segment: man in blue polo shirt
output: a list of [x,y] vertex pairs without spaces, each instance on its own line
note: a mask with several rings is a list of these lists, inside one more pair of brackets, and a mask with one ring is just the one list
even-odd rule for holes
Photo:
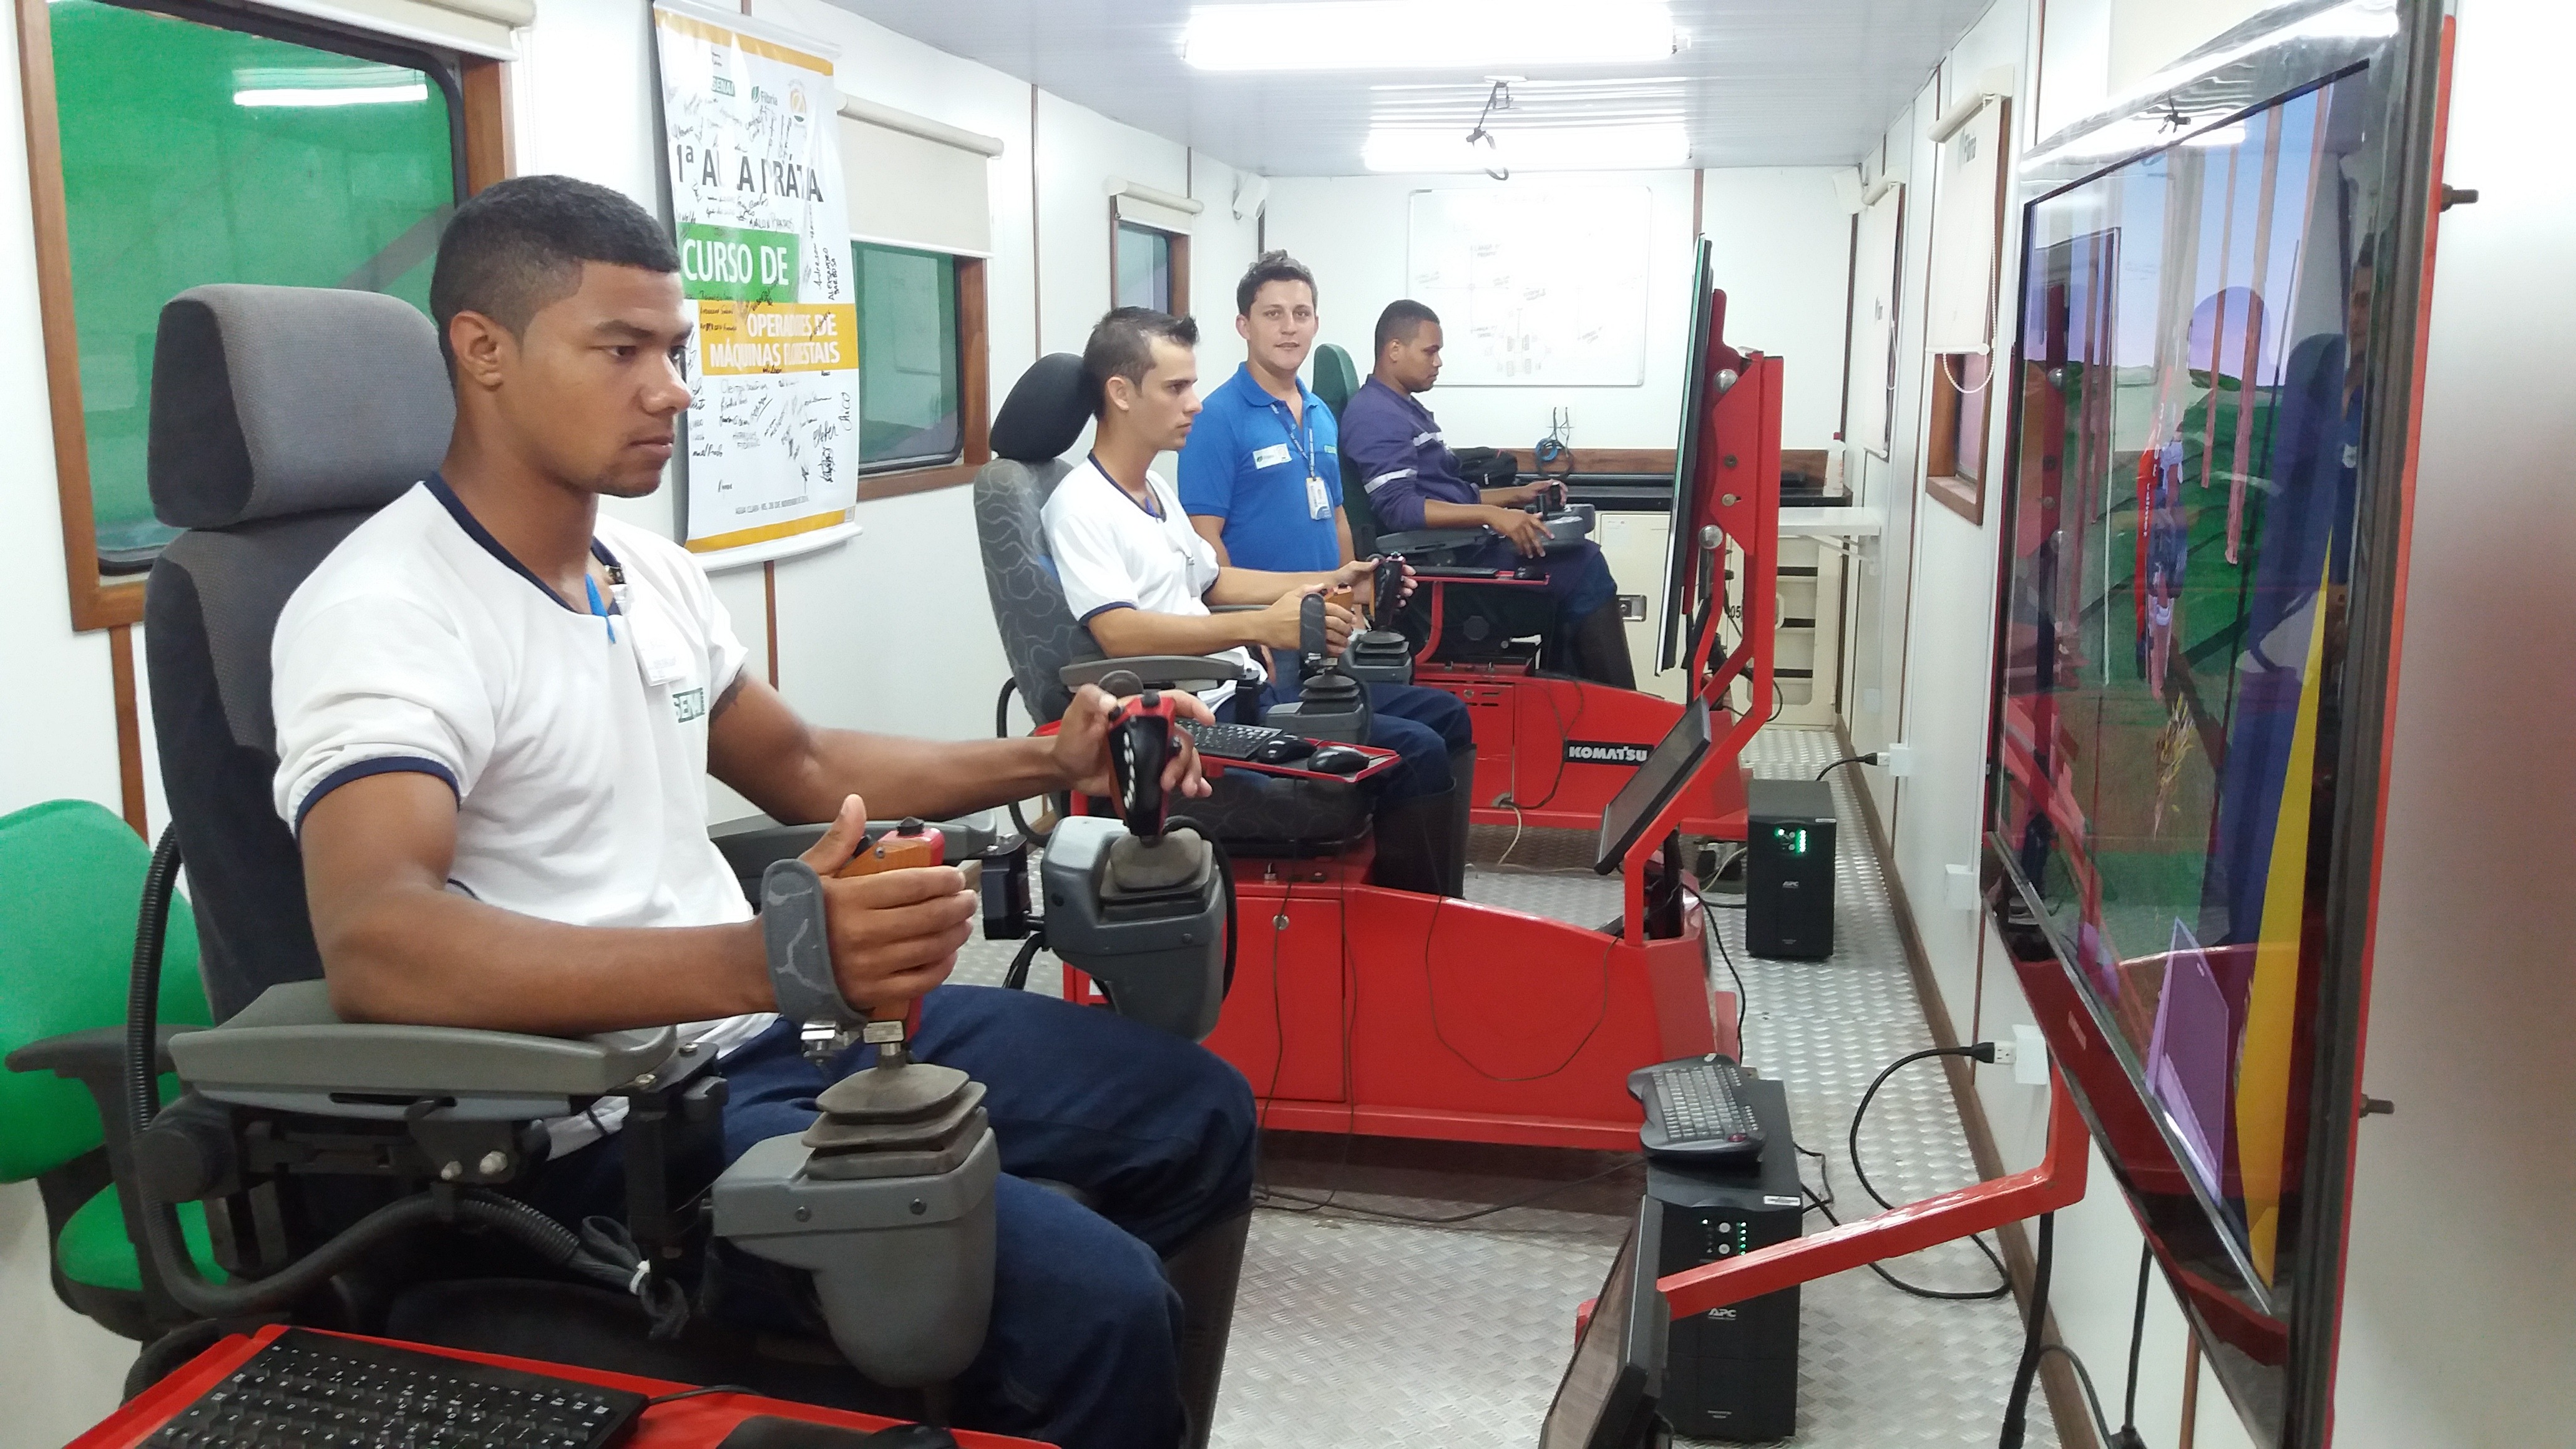
[[1382,532],[1484,527],[1499,535],[1472,562],[1487,567],[1526,566],[1543,570],[1554,614],[1549,653],[1581,678],[1623,689],[1636,687],[1624,624],[1616,605],[1616,585],[1597,545],[1589,541],[1550,553],[1544,522],[1520,508],[1536,494],[1530,487],[1480,488],[1464,480],[1435,420],[1416,395],[1433,387],[1441,367],[1442,331],[1435,312],[1409,298],[1389,304],[1376,323],[1372,375],[1344,406],[1341,440],[1363,483]]
[[1351,558],[1351,540],[1342,502],[1337,420],[1298,376],[1317,337],[1316,293],[1311,273],[1282,250],[1261,255],[1239,281],[1237,331],[1247,341],[1247,360],[1223,383],[1210,391],[1179,459],[1179,496],[1193,528],[1231,566],[1281,572],[1333,571]]

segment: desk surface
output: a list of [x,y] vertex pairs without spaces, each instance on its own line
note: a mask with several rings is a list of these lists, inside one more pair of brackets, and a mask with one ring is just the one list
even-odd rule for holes
[[1791,509],[1783,509],[1779,516],[1779,532],[1782,537],[1875,537],[1883,531],[1885,519],[1882,511],[1875,508],[1846,506]]
[[[747,1395],[714,1394],[647,1408],[627,1449],[700,1449],[717,1444],[743,1420],[764,1414],[859,1430],[885,1429],[897,1421]],[[76,1440],[66,1449],[131,1449],[286,1329],[281,1325],[262,1329],[256,1337],[228,1336]],[[395,1344],[424,1353],[501,1366],[655,1396],[677,1392],[694,1386],[671,1381],[421,1345]],[[961,1431],[955,1435],[963,1449],[1047,1449],[1033,1441]]]

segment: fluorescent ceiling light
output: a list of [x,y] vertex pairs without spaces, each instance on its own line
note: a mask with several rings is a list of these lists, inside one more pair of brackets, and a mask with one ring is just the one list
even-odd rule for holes
[[234,103],[239,106],[296,108],[424,102],[428,97],[427,83],[418,71],[388,66],[252,68],[234,71]]
[[1490,171],[1673,169],[1688,165],[1691,147],[1685,126],[1675,121],[1631,125],[1494,128],[1492,146],[1468,143],[1457,128],[1383,127],[1371,130],[1363,145],[1363,165],[1373,173],[1468,173]]
[[428,97],[426,82],[415,82],[406,86],[380,86],[325,88],[297,88],[235,91],[233,98],[235,105],[246,107],[300,108],[423,102]]
[[1297,0],[1293,3],[1204,5],[1194,10],[1183,37],[1183,57],[1195,68],[1220,71],[1405,70],[1640,63],[1666,60],[1682,43],[1663,0],[1371,0]]

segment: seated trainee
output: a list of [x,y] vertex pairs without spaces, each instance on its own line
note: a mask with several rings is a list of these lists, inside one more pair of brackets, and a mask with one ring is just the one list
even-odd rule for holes
[[[1201,406],[1196,393],[1196,322],[1143,308],[1120,308],[1097,324],[1084,351],[1084,377],[1098,421],[1091,456],[1056,485],[1043,509],[1048,542],[1068,603],[1107,655],[1218,655],[1263,673],[1262,707],[1298,698],[1294,668],[1304,596],[1354,582],[1364,566],[1278,573],[1226,565],[1188,523],[1169,485],[1149,471],[1155,454],[1183,447]],[[1400,764],[1361,786],[1375,793],[1377,852],[1372,881],[1390,887],[1456,895],[1461,881],[1475,742],[1464,706],[1450,694],[1412,686],[1371,684],[1371,744],[1400,752]],[[1338,655],[1356,625],[1350,609],[1326,604],[1328,648]],[[1212,613],[1210,604],[1260,605],[1246,612]],[[1230,684],[1203,696],[1212,706],[1232,697]],[[1267,667],[1253,658],[1249,645],[1270,651]]]
[[1537,495],[1536,487],[1478,488],[1464,480],[1435,420],[1417,397],[1435,384],[1442,364],[1443,334],[1437,315],[1419,302],[1399,299],[1383,311],[1375,328],[1373,374],[1345,405],[1340,422],[1340,444],[1359,472],[1381,532],[1485,527],[1500,535],[1468,560],[1477,567],[1533,566],[1544,573],[1555,616],[1551,653],[1571,655],[1572,674],[1618,688],[1635,688],[1624,622],[1616,606],[1616,586],[1597,544],[1586,540],[1571,548],[1548,553],[1549,534],[1543,521],[1521,508]]
[[[621,194],[558,176],[502,181],[460,206],[439,244],[429,295],[455,388],[455,429],[441,468],[350,534],[292,596],[275,630],[276,806],[300,837],[312,925],[335,1006],[346,1018],[567,1035],[670,1024],[721,1059],[725,1155],[811,1124],[818,1093],[874,1055],[861,1045],[821,1070],[800,1055],[796,1025],[776,1017],[761,933],[727,864],[706,835],[704,778],[711,773],[782,822],[833,822],[805,859],[822,873],[832,964],[843,996],[873,1009],[922,1000],[915,1054],[981,1080],[1002,1154],[994,1299],[986,1344],[955,1388],[961,1423],[1085,1449],[1175,1445],[1183,1432],[1177,1359],[1180,1307],[1157,1261],[1248,1204],[1253,1146],[1250,1091],[1238,1072],[1195,1045],[1114,1016],[1026,993],[945,984],[978,906],[950,865],[830,879],[860,845],[867,811],[942,818],[1061,788],[1109,791],[1106,695],[1084,690],[1057,739],[927,743],[811,725],[755,674],[699,564],[665,539],[601,515],[597,500],[654,493],[690,395],[677,366],[692,326],[668,229]],[[525,1196],[564,1223],[623,1210],[621,1102],[548,1126],[553,1149]],[[759,1292],[761,1265],[744,1258],[720,1314],[752,1329],[796,1330],[790,1296]],[[1082,1187],[1097,1210],[1032,1184],[1033,1177]],[[1169,779],[1186,794],[1205,793],[1188,758]]]

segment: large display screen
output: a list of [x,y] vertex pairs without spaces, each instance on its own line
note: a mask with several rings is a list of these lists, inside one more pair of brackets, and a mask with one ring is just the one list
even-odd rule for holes
[[[1988,829],[2000,924],[2052,1046],[2259,1441],[2309,1444],[2322,1369],[2300,1362],[2299,1330],[2337,1282],[2359,996],[2366,977],[2367,895],[2348,886],[2373,850],[2386,660],[2370,656],[2394,609],[2403,462],[2390,455],[2411,411],[2413,287],[2422,270],[2424,216],[2404,203],[2421,179],[2432,88],[2416,84],[2403,0],[2315,1],[2269,17],[2278,32],[2223,36],[2213,74],[2051,144],[2027,167]],[[2313,1340],[2330,1371],[2331,1326]]]
[[2352,338],[2368,316],[2373,260],[2359,248],[2339,165],[2359,138],[2367,88],[2359,74],[2338,79],[2056,195],[2031,208],[2020,445],[1998,828],[2078,959],[2084,984],[2138,1066],[2196,1186],[2227,1216],[2257,1276],[2274,1279],[2297,1039],[2294,1026],[2331,623],[2350,578],[2363,398]]

